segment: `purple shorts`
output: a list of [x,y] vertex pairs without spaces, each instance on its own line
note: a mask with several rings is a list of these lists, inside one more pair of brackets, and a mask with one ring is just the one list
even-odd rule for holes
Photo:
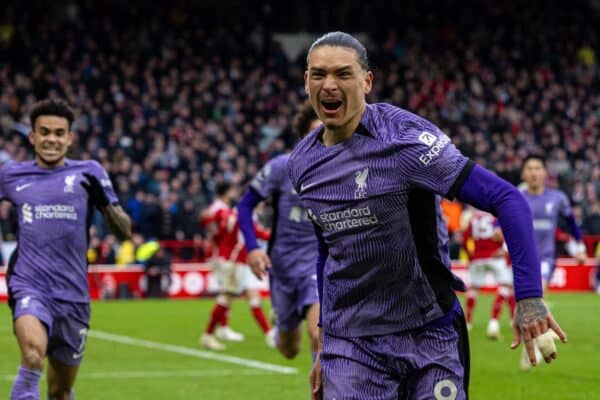
[[445,326],[387,335],[355,338],[342,338],[324,334],[324,348],[321,358],[324,398],[328,400],[365,400],[369,399],[388,400],[467,400],[469,370],[468,341],[467,332],[462,315],[457,315],[458,321]]
[[14,321],[21,316],[28,315],[34,316],[45,325],[48,335],[48,347],[46,353],[48,357],[71,366],[78,366],[82,361],[90,319],[90,305],[86,303],[73,303],[54,299],[44,296],[37,291],[20,291],[11,293],[10,303]]
[[306,311],[308,307],[319,302],[316,276],[312,276],[296,279],[283,279],[275,277],[271,273],[270,278],[270,288],[272,304],[276,319],[276,324],[279,331],[286,332],[290,332],[295,330],[305,317]]

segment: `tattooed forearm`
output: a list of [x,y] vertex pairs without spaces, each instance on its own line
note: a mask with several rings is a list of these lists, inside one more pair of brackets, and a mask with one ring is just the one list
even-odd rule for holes
[[118,205],[109,205],[103,209],[103,212],[107,223],[110,229],[115,235],[121,241],[129,239],[131,236],[131,221],[129,217],[125,211]]
[[527,326],[536,321],[545,320],[549,314],[548,310],[542,299],[543,298],[529,298],[518,301],[516,308],[515,321],[518,327]]

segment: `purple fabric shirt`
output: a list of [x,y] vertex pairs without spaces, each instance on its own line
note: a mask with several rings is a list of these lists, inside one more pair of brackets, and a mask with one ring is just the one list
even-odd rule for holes
[[287,169],[287,162],[290,155],[281,155],[269,161],[260,171],[250,185],[253,190],[261,197],[269,200],[273,207],[275,214],[269,250],[269,254],[272,262],[271,273],[278,278],[287,279],[301,278],[315,274],[315,264],[317,257],[317,241],[312,223],[308,218],[307,213],[291,183]]
[[[450,138],[425,119],[388,104],[368,104],[357,130],[349,139],[332,146],[324,146],[320,139],[324,127],[319,127],[298,144],[290,157],[288,168],[292,182],[308,211],[309,216],[322,231],[329,253],[324,267],[322,309],[322,327],[328,334],[348,337],[386,334],[420,327],[442,316],[454,306],[455,298],[451,286],[453,279],[447,249],[447,231],[439,206],[439,194],[446,196],[468,160],[450,142]],[[439,293],[446,293],[445,310],[440,303]]]
[[555,236],[559,216],[566,218],[572,217],[572,210],[567,197],[562,191],[549,188],[545,188],[544,192],[539,195],[530,194],[527,190],[521,192],[529,205],[532,213],[535,239],[536,245],[541,261],[546,261],[554,264],[556,255]]
[[8,162],[0,168],[0,198],[11,201],[17,208],[19,228],[17,256],[15,264],[9,267],[9,290],[37,290],[57,299],[74,302],[89,302],[89,294],[87,270],[88,231],[92,209],[88,200],[88,194],[79,183],[86,178],[81,174],[89,173],[97,177],[112,204],[118,201],[106,172],[97,161],[86,161],[66,160],[64,166],[52,169],[39,168],[33,161],[21,162]]

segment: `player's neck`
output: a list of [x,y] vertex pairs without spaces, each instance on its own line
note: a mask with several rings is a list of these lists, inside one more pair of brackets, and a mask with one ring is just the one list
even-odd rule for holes
[[61,167],[65,165],[65,159],[64,157],[57,161],[53,163],[48,163],[44,161],[41,157],[37,156],[36,155],[35,161],[36,165],[41,168],[46,169],[52,169]]
[[348,139],[352,136],[358,127],[359,124],[366,109],[366,104],[364,104],[361,110],[354,115],[347,123],[341,126],[332,128],[325,127],[322,137],[323,144],[327,146],[335,145]]
[[541,186],[534,188],[528,187],[527,191],[529,194],[536,195],[540,195],[544,193],[545,188],[542,184]]

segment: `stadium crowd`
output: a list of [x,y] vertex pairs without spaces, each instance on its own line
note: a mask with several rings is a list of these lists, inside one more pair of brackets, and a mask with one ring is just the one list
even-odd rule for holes
[[[116,14],[81,3],[60,3],[46,12],[22,12],[17,4],[5,8],[0,26],[0,163],[33,157],[26,137],[29,131],[28,110],[34,102],[46,97],[65,97],[77,111],[71,158],[98,159],[110,174],[122,205],[132,217],[135,231],[147,238],[170,239],[199,239],[203,234],[197,215],[214,197],[216,185],[224,180],[243,186],[270,157],[288,151],[297,139],[291,128],[291,117],[305,96],[303,82],[304,58],[290,59],[264,26],[206,27],[173,6],[132,6]],[[404,9],[396,30],[369,33],[367,42],[377,80],[369,101],[387,101],[426,117],[444,129],[463,153],[516,185],[520,183],[520,170],[523,158],[534,151],[546,155],[553,185],[568,193],[584,233],[600,235],[600,77],[597,57],[598,37],[585,6],[536,14],[535,8],[491,3],[454,20],[445,13],[427,13],[415,6]],[[0,227],[5,241],[15,236],[15,214],[7,204],[0,205]],[[109,231],[97,218],[95,246],[105,239]],[[110,235],[104,242],[115,243]]]

